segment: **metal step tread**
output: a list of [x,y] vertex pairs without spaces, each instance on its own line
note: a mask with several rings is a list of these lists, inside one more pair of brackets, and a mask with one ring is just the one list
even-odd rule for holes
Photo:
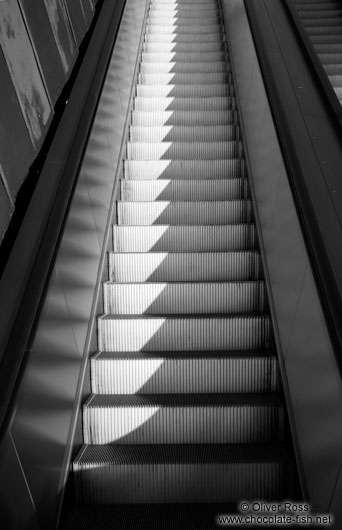
[[83,466],[131,465],[200,464],[211,463],[232,464],[254,462],[279,462],[289,465],[291,461],[291,456],[287,447],[283,444],[200,444],[124,445],[84,445],[74,460],[74,468],[79,468]]
[[89,408],[130,408],[145,407],[172,408],[176,407],[181,408],[201,408],[208,407],[212,408],[223,407],[266,407],[270,406],[274,407],[283,408],[283,402],[279,395],[270,392],[266,394],[250,394],[246,393],[236,394],[152,394],[112,395],[91,394],[82,407]]
[[117,217],[119,225],[128,225],[132,226],[141,225],[148,226],[156,224],[164,225],[166,224],[182,226],[187,225],[223,225],[247,223],[251,221],[251,202],[248,200],[237,200],[223,201],[149,201],[141,202],[117,201]]
[[147,111],[141,110],[134,110],[132,113],[132,125],[149,126],[161,126],[165,125],[174,126],[214,125],[227,124],[234,124],[236,119],[236,111],[231,109],[209,110],[194,110],[178,110],[173,111],[167,110],[155,111],[151,110]]
[[[62,530],[106,530],[132,530],[136,528],[140,530],[217,530],[216,518],[219,514],[236,513],[236,504],[179,504],[174,503],[170,504],[131,504],[127,510],[127,505],[81,505],[75,505],[70,513]],[[272,527],[267,527],[272,530]]]
[[212,180],[180,180],[174,179],[142,180],[124,179],[120,181],[120,188],[121,200],[126,201],[149,201],[153,200],[178,201],[201,201],[205,200],[209,201],[216,200],[236,200],[247,199],[248,188],[247,183],[247,179],[239,178],[226,178],[228,179]]
[[183,253],[151,252],[146,254],[136,253],[109,253],[109,277],[110,281],[124,284],[130,282],[151,282],[166,281],[170,283],[178,281],[194,282],[199,281],[213,282],[222,281],[238,281],[255,280],[259,278],[260,256],[259,251],[243,251],[239,252],[221,252]]
[[188,352],[184,351],[142,352],[124,352],[100,351],[91,357],[91,362],[111,361],[122,360],[132,361],[137,360],[158,360],[162,361],[175,360],[198,360],[223,359],[227,360],[232,359],[254,359],[258,360],[263,359],[276,359],[270,350],[257,350],[244,352],[240,350],[235,351],[231,350],[209,350],[207,351],[190,351]]
[[189,322],[193,321],[212,321],[217,320],[236,321],[241,320],[245,321],[268,322],[270,317],[267,313],[259,312],[254,312],[249,314],[239,313],[232,315],[225,315],[221,313],[211,313],[213,314],[201,313],[194,314],[188,313],[184,313],[181,317],[177,314],[170,314],[163,316],[156,314],[150,314],[146,315],[142,314],[120,315],[114,315],[107,313],[103,314],[98,317],[99,321],[138,321],[142,322],[146,321],[154,321],[158,322],[171,321]]
[[159,142],[173,142],[178,141],[183,142],[192,141],[196,142],[201,141],[226,141],[235,140],[237,135],[237,129],[235,125],[201,125],[195,126],[164,126],[160,127],[156,126],[141,126],[131,125],[129,128],[129,140],[132,142],[152,143]]
[[147,180],[157,179],[194,180],[208,179],[212,180],[231,178],[237,178],[246,176],[246,167],[243,159],[233,158],[228,159],[210,160],[169,160],[147,161],[124,160],[124,180]]
[[158,251],[181,252],[216,251],[249,250],[255,248],[256,242],[256,230],[254,224],[242,223],[234,225],[195,225],[191,226],[179,225],[169,225],[123,226],[113,225],[113,250],[116,252],[141,252]]

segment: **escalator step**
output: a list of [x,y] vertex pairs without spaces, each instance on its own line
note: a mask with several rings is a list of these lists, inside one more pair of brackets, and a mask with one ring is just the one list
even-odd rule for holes
[[113,250],[116,252],[147,252],[151,251],[172,252],[203,252],[228,251],[247,250],[254,249],[256,244],[256,233],[254,225],[242,224],[244,225],[206,226],[172,226],[168,225],[150,226],[113,226]]
[[154,126],[130,126],[129,131],[129,138],[131,142],[140,142],[145,143],[149,142],[153,143],[164,142],[200,142],[204,141],[208,142],[219,141],[228,141],[236,139],[236,126],[232,125],[183,126],[164,126],[160,127]]
[[127,159],[132,160],[170,160],[174,159],[179,160],[186,160],[211,159],[215,160],[220,159],[239,158],[242,153],[242,146],[241,142],[236,141],[194,142],[159,142],[154,143],[150,142],[127,142],[126,149]]
[[163,52],[160,51],[156,52],[142,52],[142,63],[158,63],[183,62],[187,63],[194,62],[219,62],[227,60],[227,56],[226,52],[222,51],[206,51],[200,52],[196,51],[190,52]]
[[191,73],[183,72],[185,73],[157,73],[151,74],[143,73],[138,73],[138,80],[139,84],[156,85],[165,84],[163,85],[172,84],[183,84],[187,85],[192,84],[212,84],[229,83],[229,69],[227,64],[226,70],[221,72],[213,72]]
[[197,61],[193,62],[144,62],[140,63],[140,74],[151,74],[184,73],[188,74],[195,73],[224,73],[229,71],[229,66],[225,61],[217,60],[218,61],[207,62],[201,62]]
[[184,503],[199,502],[205,503],[216,502],[237,502],[244,498],[255,499],[265,498],[278,499],[291,497],[291,491],[289,487],[293,473],[290,457],[286,449],[281,444],[251,445],[242,444],[178,445],[93,445],[84,446],[73,463],[76,491],[78,502],[113,504],[180,502]]
[[154,53],[159,52],[163,53],[180,52],[200,52],[221,51],[225,51],[225,47],[222,42],[216,41],[218,42],[200,42],[190,43],[192,42],[184,43],[155,43],[149,43],[147,42],[143,44],[143,51],[147,53]]
[[164,111],[154,112],[153,110],[147,111],[132,111],[132,125],[149,126],[161,126],[165,125],[170,126],[185,126],[212,125],[235,124],[237,119],[236,110],[221,109],[219,110],[192,110],[188,111],[184,110],[180,111]]
[[179,316],[152,316],[148,315],[116,316],[106,315],[98,318],[98,333],[99,349],[105,351],[173,351],[230,350],[258,350],[268,348],[270,337],[270,325],[269,316],[258,314],[245,316],[224,316],[220,315],[198,316],[183,315]]
[[204,393],[208,394],[227,393],[231,394],[240,393],[263,393],[274,392],[277,387],[277,361],[274,357],[263,352],[249,353],[243,352],[216,351],[204,352],[157,352],[153,353],[125,352],[121,353],[113,352],[100,352],[91,358],[91,377],[92,391],[97,394],[123,395],[128,394],[181,394]]
[[230,396],[220,394],[160,395],[91,395],[85,403],[83,409],[83,421],[84,443],[89,444],[137,444],[141,443],[148,444],[230,444],[274,443],[283,441],[284,413],[281,400],[272,394],[264,395],[238,394]]
[[216,201],[223,200],[225,201],[247,199],[247,180],[239,178],[232,178],[226,180],[222,179],[218,180],[202,180],[198,179],[194,180],[169,180],[165,179],[153,180],[120,180],[121,201],[154,201],[158,200],[167,201]]
[[[203,179],[208,180],[228,179],[246,177],[245,163],[243,159],[232,159],[210,160],[160,160],[146,161],[124,160],[124,178],[130,180],[154,180],[158,179],[199,180]],[[234,118],[232,113],[231,118]]]
[[202,314],[200,313],[215,314],[253,313],[264,311],[264,284],[261,280],[252,282],[188,283],[163,283],[123,284],[106,282],[103,287],[104,295],[104,312],[113,315],[149,315]]
[[153,282],[164,281],[170,282],[179,281],[183,282],[204,281],[240,281],[255,280],[259,278],[260,256],[257,251],[244,251],[246,252],[179,253],[157,252],[151,252],[143,254],[137,253],[109,253],[109,277],[111,281],[137,283],[145,281]]
[[227,201],[207,201],[189,202],[185,201],[177,202],[165,201],[137,202],[117,202],[117,216],[119,225],[167,225],[218,225],[247,223],[251,222],[251,206],[250,202],[245,200]]

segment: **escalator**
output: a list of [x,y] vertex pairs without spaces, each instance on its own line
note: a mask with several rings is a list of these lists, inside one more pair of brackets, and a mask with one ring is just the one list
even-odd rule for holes
[[342,98],[342,12],[340,1],[320,0],[295,0],[294,3],[300,18],[312,44],[319,58],[333,88],[337,97],[341,104]]
[[[138,521],[141,528],[162,527],[182,528],[215,527],[215,515],[228,509],[235,511],[237,502],[247,498],[275,500],[292,497],[297,490],[295,465],[289,440],[287,414],[284,404],[250,193],[234,86],[222,21],[220,5],[216,0],[153,0],[149,11],[123,164],[124,168],[113,228],[113,250],[109,255],[109,279],[103,285],[105,315],[98,318],[98,352],[91,360],[91,394],[83,406],[83,445],[73,464],[75,495],[79,507],[68,527],[76,528],[95,517],[98,525],[116,518],[123,529]],[[98,505],[121,505],[116,511]],[[167,515],[157,524],[158,517],[164,510]]]
[[[99,19],[69,100],[0,283],[1,310],[0,351],[0,526],[10,530],[184,529],[217,528],[219,514],[241,514],[241,501],[307,502],[309,513],[334,514],[337,530],[341,527],[340,493],[342,486],[340,451],[342,440],[342,325],[342,249],[335,243],[342,238],[339,176],[342,171],[342,149],[338,132],[288,9],[288,0],[104,0]],[[319,35],[317,52],[332,48]],[[318,3],[312,1],[302,10],[315,11]],[[297,524],[298,507],[290,524]]]

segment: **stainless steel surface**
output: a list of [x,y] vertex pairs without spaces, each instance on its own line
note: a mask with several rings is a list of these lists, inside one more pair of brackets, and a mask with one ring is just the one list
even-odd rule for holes
[[[244,6],[243,0],[223,1],[226,22],[229,28],[232,63],[235,71],[244,132],[247,142],[247,152],[258,213],[258,221],[271,294],[273,319],[276,324],[278,344],[282,353],[283,373],[288,385],[294,427],[310,500],[315,509],[328,511],[334,495],[335,484],[339,476],[341,461],[342,427],[342,386],[313,277],[286,172],[264,86]],[[279,50],[273,50],[280,58]]]

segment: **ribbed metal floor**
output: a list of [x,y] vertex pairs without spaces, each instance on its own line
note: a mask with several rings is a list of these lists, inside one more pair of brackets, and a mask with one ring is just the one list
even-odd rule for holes
[[[84,445],[73,463],[75,494],[79,504],[118,504],[116,528],[132,528],[135,513],[141,513],[142,528],[148,515],[156,518],[160,503],[169,517],[163,528],[175,528],[214,527],[214,515],[246,498],[280,499],[292,496],[295,471],[286,435],[286,413],[279,389],[276,358],[272,349],[272,327],[267,308],[267,296],[262,274],[232,76],[222,23],[219,3],[215,0],[151,0],[125,156],[116,223],[113,227],[113,250],[109,255],[109,280],[103,284],[104,314],[98,318],[98,352],[91,360],[91,395],[83,406]],[[108,527],[114,512],[106,506],[100,516],[98,507],[81,528]],[[207,509],[194,515],[193,503],[208,504]],[[146,528],[162,527],[152,521]],[[132,512],[125,512],[124,504],[132,506]]]
[[342,102],[342,9],[341,2],[337,0],[293,0],[298,13],[328,77],[341,104]]

